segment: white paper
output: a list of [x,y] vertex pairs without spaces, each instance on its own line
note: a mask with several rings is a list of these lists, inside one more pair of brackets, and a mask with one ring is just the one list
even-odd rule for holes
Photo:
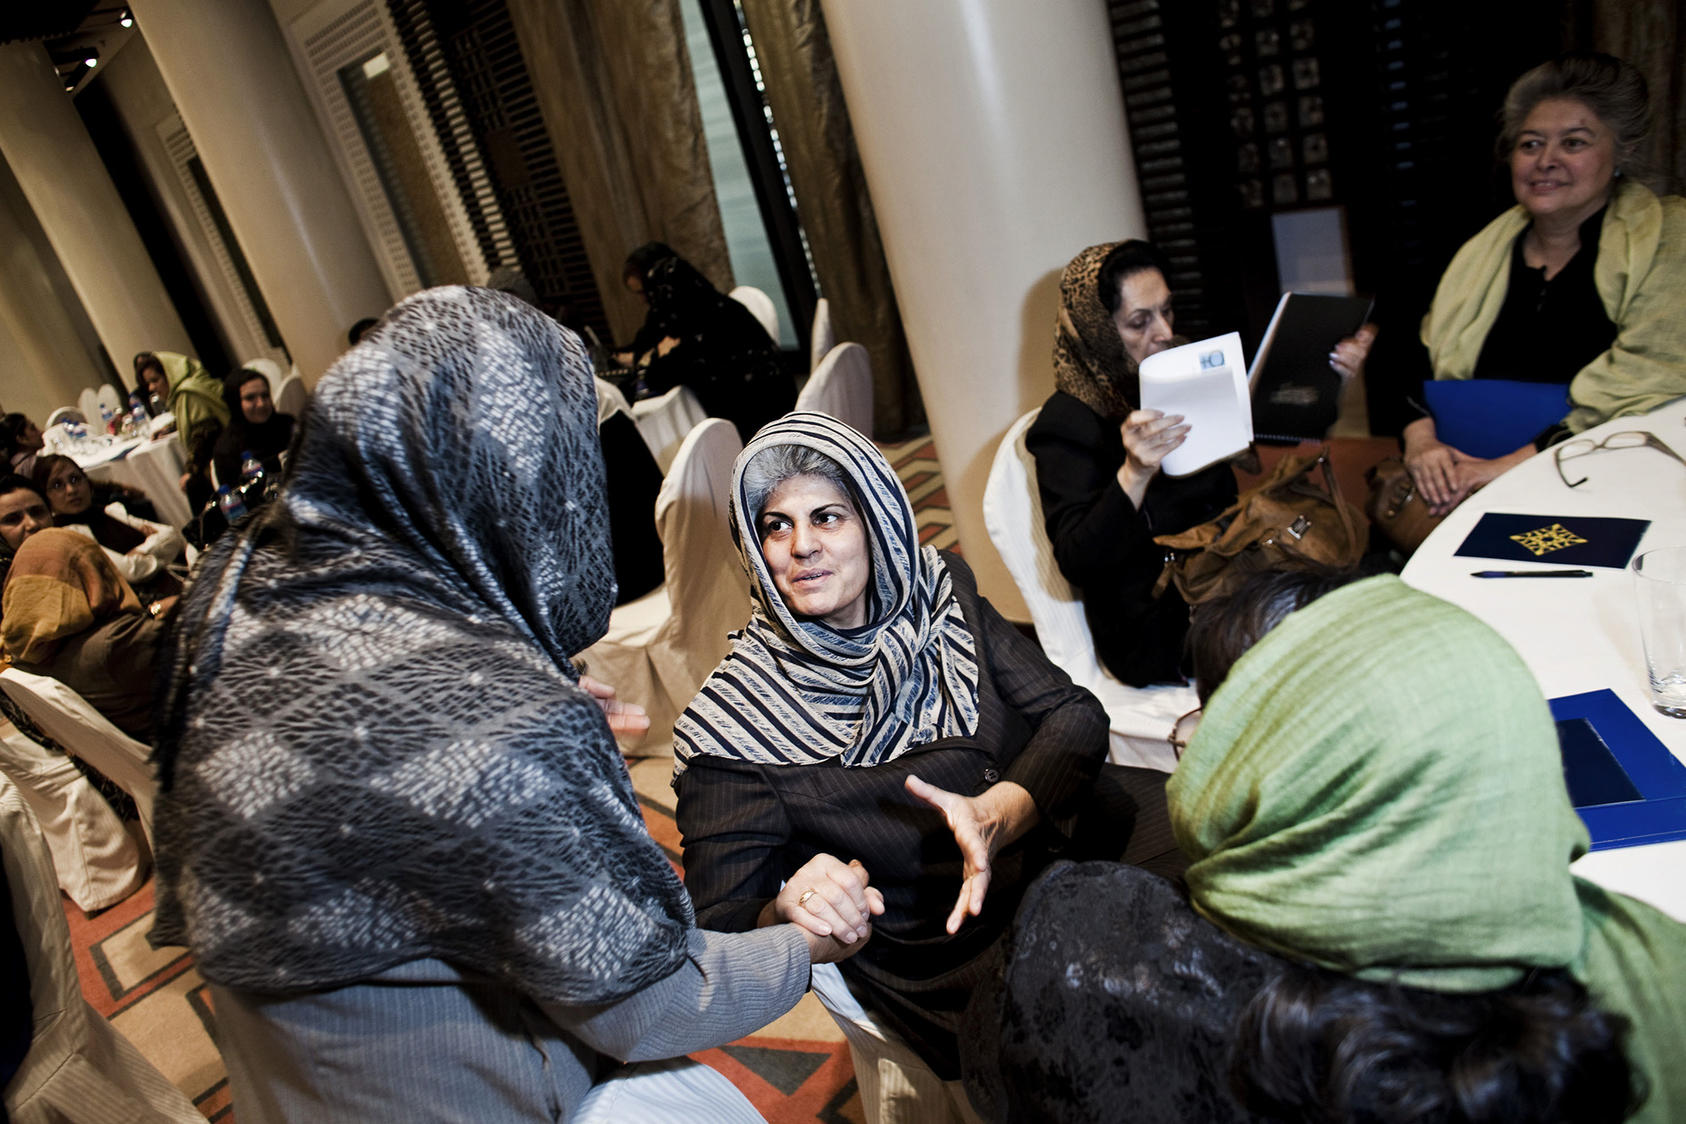
[[1234,332],[1155,353],[1141,363],[1139,371],[1142,408],[1182,415],[1190,429],[1183,443],[1164,458],[1160,470],[1170,476],[1185,476],[1246,450],[1253,438],[1251,405],[1248,390],[1246,365],[1239,333]]

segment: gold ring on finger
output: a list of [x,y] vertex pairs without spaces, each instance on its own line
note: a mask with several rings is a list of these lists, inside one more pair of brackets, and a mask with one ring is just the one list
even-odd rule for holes
[[800,907],[806,908],[806,904],[810,898],[817,894],[817,889],[809,888],[801,894],[797,900],[796,904]]

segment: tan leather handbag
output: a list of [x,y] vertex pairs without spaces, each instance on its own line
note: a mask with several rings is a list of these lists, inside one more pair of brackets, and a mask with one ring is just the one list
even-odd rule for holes
[[1389,458],[1366,470],[1366,479],[1371,489],[1365,511],[1370,521],[1408,557],[1442,521],[1443,516],[1432,515],[1404,463],[1398,458]]
[[1239,495],[1237,501],[1218,517],[1179,534],[1159,536],[1154,540],[1169,550],[1156,593],[1172,582],[1190,605],[1225,596],[1246,577],[1261,570],[1313,565],[1341,570],[1355,568],[1364,553],[1368,533],[1359,510],[1341,498],[1326,448],[1313,455],[1284,455],[1267,478]]

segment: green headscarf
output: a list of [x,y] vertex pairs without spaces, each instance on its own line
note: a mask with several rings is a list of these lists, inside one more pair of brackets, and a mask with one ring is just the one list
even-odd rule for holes
[[155,352],[155,356],[163,367],[169,387],[167,407],[174,416],[182,445],[191,452],[204,439],[212,440],[229,423],[230,417],[227,405],[222,398],[222,387],[220,381],[212,377],[196,359],[172,352]]
[[1349,585],[1292,614],[1244,656],[1212,699],[1168,789],[1174,831],[1191,864],[1186,875],[1192,903],[1202,915],[1251,944],[1361,978],[1449,992],[1478,992],[1512,985],[1533,967],[1570,969],[1604,1009],[1633,1020],[1627,1053],[1652,1090],[1640,1119],[1686,1119],[1686,1066],[1655,1064],[1686,1052],[1686,928],[1653,909],[1574,878],[1567,867],[1589,840],[1567,797],[1555,727],[1534,679],[1510,645],[1469,613],[1385,575]]

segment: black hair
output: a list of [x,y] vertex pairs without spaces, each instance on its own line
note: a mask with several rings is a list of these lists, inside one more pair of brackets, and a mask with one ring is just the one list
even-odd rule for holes
[[12,412],[0,417],[0,453],[4,453],[8,457],[19,448],[19,440],[23,431],[29,424],[29,418],[22,413]]
[[1184,646],[1192,665],[1198,699],[1203,706],[1227,677],[1235,663],[1268,632],[1279,624],[1288,614],[1365,575],[1361,573],[1302,563],[1294,568],[1262,571],[1246,578],[1229,595],[1200,604],[1194,611]]
[[1109,315],[1117,312],[1120,296],[1120,286],[1123,280],[1136,273],[1151,269],[1156,270],[1168,281],[1170,276],[1169,260],[1158,247],[1146,241],[1132,239],[1120,243],[1111,250],[1103,260],[1097,276],[1097,285],[1100,298]]
[[1553,98],[1572,99],[1586,105],[1613,134],[1617,168],[1632,173],[1634,151],[1650,129],[1650,113],[1647,84],[1642,74],[1628,62],[1604,53],[1582,51],[1569,53],[1530,69],[1510,86],[1500,113],[1501,127],[1497,150],[1501,159],[1507,160],[1514,149],[1525,119],[1540,102]]
[[1623,1049],[1628,1020],[1598,1009],[1584,986],[1564,969],[1536,969],[1512,987],[1477,993],[1447,993],[1364,980],[1293,962],[1258,990],[1236,1017],[1229,1076],[1235,1093],[1251,1111],[1276,1119],[1353,1124],[1486,1124],[1572,1121],[1599,1124],[1624,1120],[1637,1106],[1641,1094]]
[[17,473],[6,473],[0,476],[0,496],[4,496],[20,490],[27,490],[37,495],[45,505],[48,501],[43,491],[29,478]]
[[347,337],[349,345],[355,346],[365,334],[376,326],[379,322],[378,318],[366,317],[359,320],[348,330]]
[[637,276],[641,284],[646,281],[651,268],[661,261],[680,257],[668,244],[657,241],[652,241],[639,246],[629,254],[623,266],[622,279]]

